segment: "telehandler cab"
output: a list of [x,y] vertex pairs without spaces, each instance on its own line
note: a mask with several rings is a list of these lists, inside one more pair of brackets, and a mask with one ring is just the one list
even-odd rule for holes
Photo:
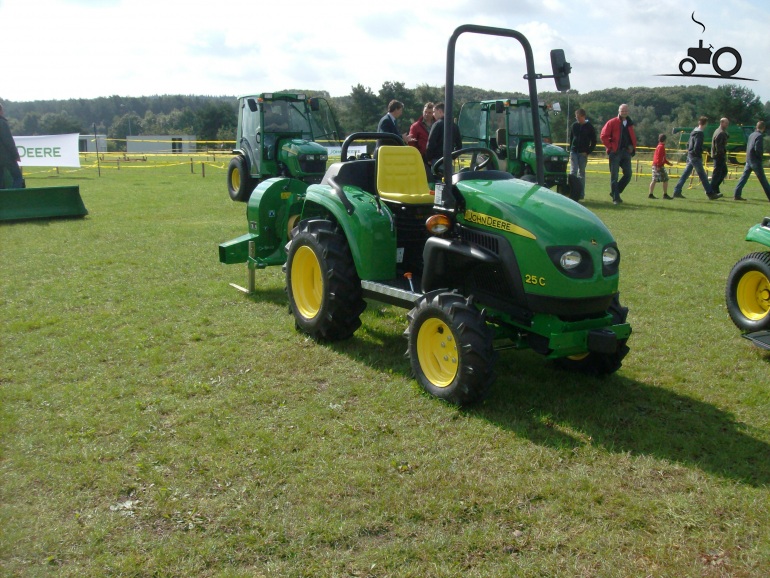
[[463,142],[476,146],[484,146],[495,151],[502,169],[521,179],[536,182],[537,153],[534,140],[534,118],[539,123],[542,142],[542,155],[544,159],[544,186],[551,188],[555,187],[558,192],[576,201],[581,197],[582,186],[580,181],[568,173],[569,153],[563,148],[552,143],[549,115],[556,105],[550,106],[543,102],[537,102],[537,114],[533,114],[532,104],[529,99],[518,98],[465,102],[461,108],[458,122]]
[[326,100],[318,97],[308,98],[303,94],[277,92],[239,97],[238,106],[238,122],[234,155],[229,164],[227,174],[228,191],[232,200],[247,202],[256,185],[267,179],[282,176],[291,177],[308,184],[320,182],[325,171],[328,158],[327,149],[320,143],[325,142],[330,146],[340,146],[339,134],[334,117]]
[[[408,357],[417,380],[428,393],[461,406],[484,398],[494,378],[498,348],[530,348],[566,368],[593,374],[615,373],[629,350],[626,341],[632,331],[618,297],[620,252],[606,226],[587,208],[543,186],[543,156],[537,116],[537,94],[532,51],[526,38],[517,31],[464,24],[455,30],[448,43],[445,100],[447,118],[452,118],[455,43],[463,32],[517,39],[524,49],[537,156],[536,183],[520,180],[499,169],[496,153],[485,146],[452,151],[451,123],[445,124],[444,157],[434,165],[435,193],[430,191],[421,156],[414,147],[404,146],[397,137],[381,145],[372,159],[344,160],[330,166],[319,185],[288,178],[269,179],[258,184],[247,206],[248,233],[218,246],[221,263],[248,263],[249,289],[253,291],[255,270],[272,265],[284,265],[288,298],[297,328],[318,340],[338,340],[350,337],[361,324],[360,317],[370,299],[408,308]],[[351,134],[343,144],[341,159],[354,141],[390,138],[384,133]],[[471,157],[463,170],[454,174],[453,166],[459,157]],[[568,82],[564,68],[555,67],[557,83]]]

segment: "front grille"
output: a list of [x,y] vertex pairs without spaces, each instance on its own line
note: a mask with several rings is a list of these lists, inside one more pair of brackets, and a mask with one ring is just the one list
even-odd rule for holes
[[555,173],[566,173],[567,169],[567,161],[566,160],[562,161],[545,161],[544,166],[546,172]]
[[460,235],[463,240],[469,243],[477,245],[497,255],[499,254],[499,237],[464,227],[460,227]]
[[311,161],[307,160],[302,160],[299,162],[301,171],[305,173],[314,173],[323,174],[326,169],[326,161],[320,160],[315,160]]
[[468,280],[468,287],[471,292],[476,293],[482,292],[500,299],[506,300],[510,300],[512,292],[506,277],[498,266],[493,266],[485,264],[475,266]]

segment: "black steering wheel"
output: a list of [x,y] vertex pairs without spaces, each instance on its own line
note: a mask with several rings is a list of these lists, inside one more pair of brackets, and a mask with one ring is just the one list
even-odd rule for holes
[[[454,161],[460,156],[468,154],[472,155],[469,169],[462,169],[474,171],[485,169],[491,162],[493,165],[492,169],[499,170],[499,165],[496,153],[487,147],[468,147],[453,151],[451,154],[451,160]],[[443,176],[444,172],[443,169],[444,157],[440,157],[432,166],[431,171],[434,176]]]

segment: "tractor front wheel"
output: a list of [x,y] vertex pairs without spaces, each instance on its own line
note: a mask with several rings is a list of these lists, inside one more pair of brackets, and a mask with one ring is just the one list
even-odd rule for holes
[[424,295],[408,315],[409,325],[404,335],[408,341],[408,355],[414,375],[424,390],[430,394],[457,405],[468,405],[481,399],[486,395],[494,377],[494,366],[496,354],[493,348],[493,330],[487,325],[485,312],[479,312],[470,300],[457,293],[436,291]]
[[361,286],[347,241],[334,224],[325,220],[301,221],[290,243],[285,267],[287,292],[291,311],[294,315],[297,329],[316,339],[334,341],[350,337],[361,325],[360,316],[367,304],[363,299]]
[[736,263],[729,274],[726,287],[726,303],[729,315],[736,326],[744,332],[751,332],[770,329],[770,252],[757,252],[748,255]]
[[[557,366],[568,371],[575,371],[586,374],[598,376],[611,374],[620,369],[623,360],[629,351],[626,338],[618,341],[616,351],[612,353],[589,352],[584,354],[560,358],[555,360]],[[618,295],[615,296],[609,308],[614,324],[621,324],[626,322],[629,308],[621,306]]]
[[255,183],[249,172],[248,164],[245,158],[239,155],[232,158],[228,164],[227,179],[228,190],[230,197],[233,201],[247,202],[253,191]]

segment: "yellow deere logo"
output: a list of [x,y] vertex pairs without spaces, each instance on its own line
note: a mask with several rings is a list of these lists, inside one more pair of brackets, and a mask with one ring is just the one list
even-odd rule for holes
[[532,239],[536,239],[535,235],[529,231],[510,222],[484,214],[475,212],[471,210],[466,210],[463,217],[469,222],[497,229],[514,234]]

